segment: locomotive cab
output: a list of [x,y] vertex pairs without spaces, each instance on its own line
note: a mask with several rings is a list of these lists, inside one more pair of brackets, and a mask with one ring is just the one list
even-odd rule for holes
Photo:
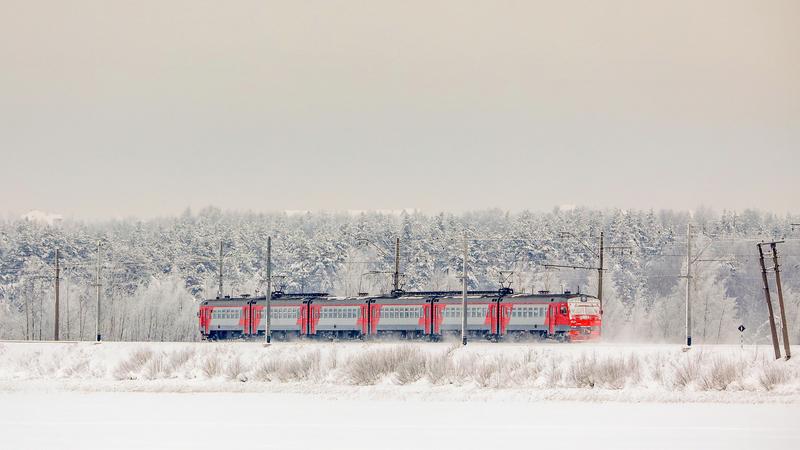
[[601,324],[601,318],[600,303],[598,299],[593,297],[584,296],[571,297],[567,303],[569,314],[570,327],[569,336],[570,341],[577,341],[596,340],[600,338]]

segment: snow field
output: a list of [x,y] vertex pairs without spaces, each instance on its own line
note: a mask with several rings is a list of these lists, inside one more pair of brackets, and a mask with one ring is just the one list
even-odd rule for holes
[[122,392],[0,392],[0,429],[3,433],[3,449],[76,449],[284,449],[364,450],[538,448],[645,449],[796,449],[800,444],[800,430],[795,423],[800,411],[799,404],[643,403],[598,402],[534,402],[509,400],[500,402],[418,401],[403,399],[368,400],[347,398],[327,399],[306,395],[257,393],[198,393],[190,394]]
[[10,391],[45,385],[60,389],[125,391],[130,390],[149,390],[177,392],[290,392],[329,395],[431,396],[441,398],[494,398],[505,396],[516,398],[592,400],[766,402],[800,403],[800,365],[797,360],[773,361],[770,347],[701,346],[685,352],[678,346],[511,344],[472,343],[466,347],[447,343],[386,343],[334,342],[277,343],[266,347],[259,343],[105,343],[0,343],[0,389]]

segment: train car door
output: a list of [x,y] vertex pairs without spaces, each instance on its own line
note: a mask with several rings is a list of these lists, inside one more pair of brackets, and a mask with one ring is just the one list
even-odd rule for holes
[[433,311],[432,313],[434,303],[430,300],[428,300],[423,307],[424,325],[424,334],[433,335],[434,328],[433,325]]

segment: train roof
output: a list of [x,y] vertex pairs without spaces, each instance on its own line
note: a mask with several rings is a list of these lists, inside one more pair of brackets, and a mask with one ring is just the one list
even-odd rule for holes
[[[270,301],[290,301],[304,300],[321,301],[334,303],[341,302],[368,301],[406,301],[435,298],[440,299],[460,299],[463,294],[462,291],[411,291],[407,292],[399,292],[394,295],[339,296],[331,296],[326,293],[292,293],[274,292]],[[577,297],[597,298],[595,296],[583,293],[571,292],[554,293],[543,291],[536,293],[514,293],[509,289],[491,291],[468,291],[468,298],[473,299],[503,297],[521,299],[525,298],[538,299],[567,299]],[[243,295],[236,297],[227,296],[204,300],[200,305],[230,305],[251,302],[266,301],[266,296],[255,296]]]

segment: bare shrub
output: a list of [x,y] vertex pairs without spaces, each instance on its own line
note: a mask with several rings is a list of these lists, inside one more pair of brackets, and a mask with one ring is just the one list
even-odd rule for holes
[[597,372],[596,367],[597,365],[596,356],[594,355],[590,358],[583,354],[573,362],[567,375],[569,380],[572,382],[575,387],[586,388],[594,388],[597,382],[596,378]]
[[164,353],[159,353],[153,355],[144,367],[143,373],[143,377],[150,380],[161,378],[165,378],[169,376],[168,367]]
[[742,373],[741,366],[733,361],[722,357],[714,357],[707,369],[700,375],[700,385],[705,390],[725,390],[733,383],[742,378]]
[[693,355],[684,355],[686,356],[676,361],[671,362],[671,372],[672,376],[670,379],[672,387],[681,388],[685,388],[693,384],[699,378],[700,367],[698,358]]
[[279,365],[276,359],[270,358],[265,358],[255,365],[255,369],[251,373],[252,378],[258,381],[271,381],[276,378],[276,375]]
[[208,378],[213,378],[219,375],[222,369],[222,364],[218,356],[218,355],[212,353],[207,356],[203,361],[201,366],[201,370],[204,375]]
[[406,384],[416,382],[422,377],[426,370],[426,358],[415,346],[405,359],[400,360],[397,367],[394,379],[399,384]]
[[193,348],[184,348],[178,350],[174,352],[169,355],[167,364],[169,372],[174,372],[184,366],[188,361],[192,359],[196,352]]
[[88,371],[89,367],[89,359],[80,359],[78,360],[66,365],[61,369],[60,374],[61,377],[69,378],[77,376],[84,374]]
[[594,354],[590,356],[583,354],[574,361],[567,375],[568,379],[576,387],[591,388],[600,387],[610,389],[622,389],[628,380],[635,381],[640,379],[639,361],[634,355],[599,357]]
[[664,373],[665,373],[664,366],[665,366],[664,361],[663,355],[661,353],[657,353],[652,356],[647,358],[650,362],[648,366],[648,372],[651,378],[658,383],[663,385],[665,384]]
[[479,386],[484,387],[496,386],[500,383],[498,381],[499,376],[498,374],[500,367],[497,359],[491,358],[493,359],[480,361],[474,366],[473,379]]
[[759,383],[765,390],[769,391],[773,389],[778,385],[786,382],[788,378],[786,367],[785,365],[780,365],[773,362],[768,362],[761,370],[758,375],[758,379]]
[[118,363],[112,371],[112,376],[116,379],[121,380],[130,379],[130,380],[138,378],[138,374],[153,356],[153,352],[147,348],[140,348],[133,351],[129,356]]
[[[345,368],[345,376],[350,383],[360,385],[373,385],[383,378],[392,374],[403,378],[399,382],[407,381],[414,377],[419,378],[425,365],[425,361],[418,348],[411,346],[397,346],[386,348],[370,350],[351,357],[348,361]],[[405,366],[403,374],[397,375],[398,370],[401,366]]]
[[374,350],[362,353],[350,359],[345,372],[352,383],[360,385],[367,385],[374,384],[384,376],[391,372],[393,368],[390,363],[390,359],[386,358],[385,351]]
[[454,370],[453,363],[449,353],[451,352],[447,351],[429,355],[428,356],[425,361],[425,375],[430,382],[434,384],[441,384],[448,380],[451,376]]
[[326,371],[332,371],[338,368],[338,352],[336,347],[332,347],[328,352],[325,364]]
[[459,384],[461,384],[473,378],[478,362],[478,357],[474,354],[467,354],[455,360],[454,367],[451,377],[452,382]]
[[554,354],[551,354],[551,357],[545,359],[545,385],[548,387],[555,387],[561,384],[565,375],[560,366],[561,358]]
[[237,355],[226,364],[224,372],[226,379],[231,380],[238,380],[243,373],[244,369],[241,360],[238,355]]
[[598,359],[595,367],[597,384],[602,387],[610,389],[620,389],[624,387],[626,382],[629,378],[635,381],[639,379],[639,372],[638,359],[632,356],[626,357],[616,357],[612,356],[604,359]]
[[[528,362],[523,364],[520,364],[510,370],[508,376],[508,380],[513,384],[519,386],[528,386],[533,385],[538,378],[542,370],[540,363],[532,362]],[[524,362],[527,358],[523,358]]]

